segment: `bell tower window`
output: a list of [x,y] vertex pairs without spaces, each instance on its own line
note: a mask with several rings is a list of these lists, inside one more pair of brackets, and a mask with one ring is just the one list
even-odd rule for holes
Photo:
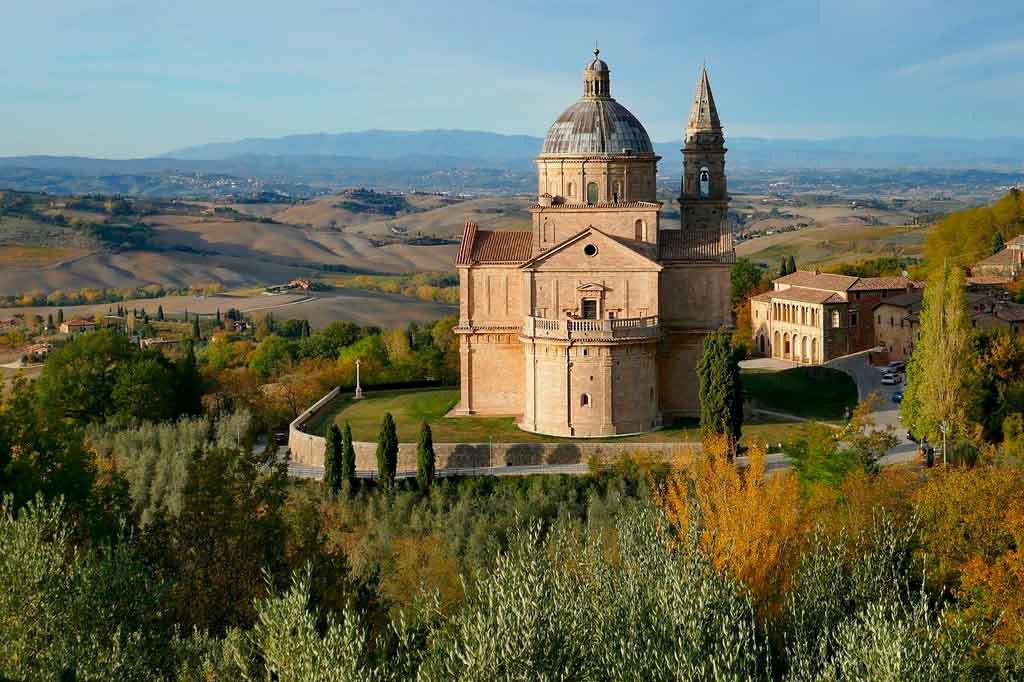
[[645,227],[643,219],[637,219],[634,224],[635,232],[635,239],[638,241],[643,241],[645,238]]
[[699,172],[699,194],[700,198],[707,198],[710,196],[711,180],[711,173],[707,167],[702,167]]

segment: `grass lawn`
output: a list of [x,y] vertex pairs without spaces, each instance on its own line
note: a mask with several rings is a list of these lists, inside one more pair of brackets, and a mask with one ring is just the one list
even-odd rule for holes
[[853,410],[857,402],[857,390],[853,379],[844,373],[830,368],[813,366],[793,368],[781,371],[747,370],[742,372],[743,387],[753,399],[758,407],[783,412],[810,419],[832,420],[843,419],[847,409]]
[[[376,441],[384,414],[390,411],[395,419],[399,440],[403,442],[416,442],[422,421],[430,423],[435,442],[510,442],[517,443],[540,442],[578,442],[578,439],[561,438],[530,433],[521,430],[516,426],[514,417],[444,417],[459,400],[459,389],[441,388],[413,390],[368,391],[363,400],[341,399],[307,425],[307,432],[323,435],[332,420],[342,425],[347,421],[351,426],[355,441]],[[619,442],[697,442],[700,438],[696,419],[679,421],[659,431],[626,437],[590,439],[596,441]],[[757,439],[772,444],[789,441],[802,425],[791,422],[762,421],[744,425],[744,440]]]

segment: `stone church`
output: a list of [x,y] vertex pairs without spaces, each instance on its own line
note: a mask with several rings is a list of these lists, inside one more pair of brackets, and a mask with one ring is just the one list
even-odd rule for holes
[[735,258],[727,212],[724,137],[705,68],[701,70],[682,148],[683,176],[679,200],[680,226],[662,224],[656,189],[657,154],[641,122],[611,96],[609,67],[597,51],[583,72],[583,95],[552,124],[537,160],[538,198],[532,209],[532,231],[484,230],[467,223],[456,260],[460,278],[460,298],[461,398],[455,415],[516,415],[522,430],[559,436],[592,437],[638,433],[656,429],[674,417],[698,413],[696,366],[706,334],[731,322],[729,269]]

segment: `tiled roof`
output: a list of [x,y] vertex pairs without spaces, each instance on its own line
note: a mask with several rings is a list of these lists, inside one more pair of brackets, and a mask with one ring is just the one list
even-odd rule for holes
[[717,261],[721,259],[722,249],[720,242],[721,235],[716,231],[709,230],[704,233],[690,230],[663,230],[658,233],[659,260],[702,260]]
[[468,222],[465,227],[463,238],[456,260],[456,265],[468,265],[476,263],[521,263],[529,260],[532,254],[532,233],[528,231],[504,230],[480,230],[476,223]]
[[778,300],[820,304],[829,303],[845,303],[846,299],[837,293],[826,290],[797,287],[792,286],[783,290],[774,290],[755,296],[752,300],[765,301]]
[[1012,283],[1012,278],[990,275],[980,275],[978,276],[971,276],[966,278],[967,285],[977,285],[981,286],[990,285],[1006,285]]
[[1019,322],[1024,321],[1024,305],[1009,302],[996,305],[995,314],[999,319],[1011,322]]
[[874,309],[884,305],[889,305],[902,308],[913,309],[920,307],[923,297],[923,289],[916,289],[909,292],[886,298],[874,306]]
[[1024,246],[1024,235],[1018,235],[1006,242],[1006,246]]
[[975,267],[988,265],[997,266],[1014,265],[1020,260],[1020,254],[1016,250],[1010,249],[1003,249],[997,253],[982,260],[975,264]]
[[906,289],[917,285],[914,281],[899,275],[898,277],[871,277],[859,278],[856,283],[851,286],[849,290],[854,291],[870,291],[887,290]]
[[848,291],[860,278],[850,276],[822,273],[811,271],[798,271],[774,280],[775,282],[794,286],[835,291]]

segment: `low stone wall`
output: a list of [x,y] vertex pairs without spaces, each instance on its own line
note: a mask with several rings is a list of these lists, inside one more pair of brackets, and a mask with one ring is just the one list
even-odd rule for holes
[[304,426],[330,404],[341,393],[341,387],[337,387],[322,397],[298,416],[289,426],[289,438],[288,443],[291,459],[301,464],[323,466],[326,443],[325,438],[304,432]]
[[[672,442],[661,443],[641,442],[597,442],[582,440],[571,442],[528,443],[434,443],[436,470],[474,468],[560,464],[584,464],[595,458],[605,462],[620,459],[626,455],[646,457],[657,460],[671,460],[690,457],[700,448],[698,443]],[[289,447],[293,461],[308,466],[323,466],[326,443],[325,438],[303,432],[303,426],[340,394],[340,388],[336,388],[316,402],[290,424]],[[371,473],[376,472],[376,442],[354,442],[357,471]],[[397,471],[415,471],[417,443],[399,443]]]

